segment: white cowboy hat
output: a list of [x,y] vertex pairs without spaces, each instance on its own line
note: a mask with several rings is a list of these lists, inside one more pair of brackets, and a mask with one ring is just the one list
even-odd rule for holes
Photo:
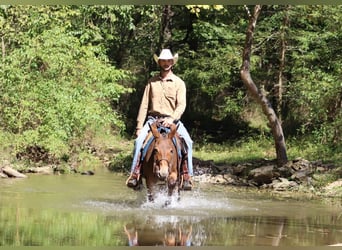
[[173,56],[170,50],[171,49],[163,49],[160,54],[159,57],[155,54],[153,56],[154,59],[157,64],[160,59],[165,60],[171,59],[175,62],[172,64],[176,64],[176,63],[178,59],[178,53],[177,53]]

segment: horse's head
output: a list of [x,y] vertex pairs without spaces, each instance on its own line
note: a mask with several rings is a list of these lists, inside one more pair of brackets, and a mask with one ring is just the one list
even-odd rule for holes
[[155,142],[153,152],[154,157],[154,161],[153,172],[157,175],[159,179],[164,180],[168,178],[169,174],[177,168],[177,151],[172,140],[175,135],[176,131],[176,125],[174,124],[171,125],[169,134],[165,132],[161,134],[158,130],[156,123],[152,123],[150,127],[153,135],[155,138]]

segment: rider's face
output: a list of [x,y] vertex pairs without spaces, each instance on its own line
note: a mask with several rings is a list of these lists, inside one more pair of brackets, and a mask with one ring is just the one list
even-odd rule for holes
[[166,71],[171,69],[173,65],[173,59],[169,59],[165,60],[166,59],[160,59],[159,62],[159,66],[160,66],[162,70]]

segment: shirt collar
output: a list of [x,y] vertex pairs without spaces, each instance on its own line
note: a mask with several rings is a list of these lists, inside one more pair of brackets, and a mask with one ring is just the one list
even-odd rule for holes
[[[173,82],[174,80],[174,76],[173,78],[174,74],[172,73],[169,74],[164,78],[164,81],[169,82]],[[162,81],[163,81],[162,77],[159,75],[159,79]]]

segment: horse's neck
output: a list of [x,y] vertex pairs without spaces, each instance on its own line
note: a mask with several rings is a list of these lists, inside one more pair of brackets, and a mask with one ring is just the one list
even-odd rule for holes
[[[142,157],[145,159],[149,159],[151,157],[154,146],[156,140],[155,138],[152,140],[153,135],[151,131],[150,131],[146,137],[143,144],[143,152],[145,152],[146,156]],[[179,151],[184,151],[184,146],[185,148],[183,141],[179,135],[177,131],[175,135],[172,139],[171,137],[172,143],[177,152],[178,157],[179,155]],[[167,131],[161,133],[162,137],[159,139],[163,139],[165,140],[169,139],[167,137],[170,130],[170,129]],[[160,130],[164,129],[164,127],[159,127]]]
[[151,141],[149,145],[146,146],[148,147],[146,153],[146,154],[144,158],[145,161],[149,161],[151,158],[155,143],[155,139],[152,140],[154,141]]

